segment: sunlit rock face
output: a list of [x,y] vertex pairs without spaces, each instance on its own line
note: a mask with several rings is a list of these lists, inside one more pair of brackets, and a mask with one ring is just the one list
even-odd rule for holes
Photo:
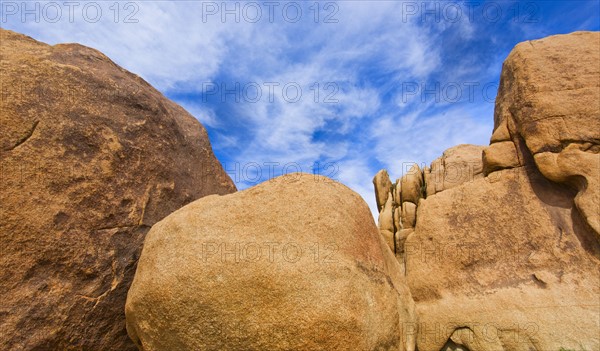
[[[393,205],[381,207],[380,231],[404,269],[417,310],[418,326],[417,346],[419,350],[520,350],[599,349],[600,311],[600,229],[599,225],[600,205],[600,33],[578,32],[572,34],[554,36],[517,45],[504,63],[494,116],[495,128],[488,147],[453,148],[421,172],[415,168],[407,175],[414,190],[422,180],[421,195],[414,196],[416,209],[405,209],[401,194],[406,182],[389,183]],[[447,186],[445,167],[449,164],[450,154],[455,159],[469,160],[469,167],[458,167],[460,181]],[[384,181],[376,181],[376,194],[382,194]],[[393,238],[387,233],[390,215],[393,219]]]
[[584,219],[600,238],[600,48],[600,34],[596,32],[577,32],[569,35],[560,35],[519,44],[511,53],[504,64],[494,118],[496,130],[506,128],[517,148],[521,164],[525,164],[532,154],[535,164],[545,177],[553,181],[566,184],[578,190],[574,203]]
[[294,172],[230,195],[205,197],[188,205],[168,216],[152,228],[147,237],[126,305],[127,330],[140,349],[145,351],[206,350],[414,350],[416,334],[404,332],[406,327],[411,331],[415,324],[414,305],[398,263],[380,236],[368,206],[360,196],[345,186],[322,176]]

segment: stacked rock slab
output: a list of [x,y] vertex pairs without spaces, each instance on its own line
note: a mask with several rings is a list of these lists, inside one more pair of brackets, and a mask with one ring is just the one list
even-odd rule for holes
[[126,335],[124,309],[125,301],[145,235],[151,226],[168,214],[186,204],[205,195],[232,193],[235,187],[214,156],[206,132],[197,120],[137,76],[122,69],[98,51],[75,44],[50,46],[16,33],[0,29],[0,130],[0,235],[2,246],[0,258],[0,350],[136,350],[135,344]]
[[[425,167],[422,171],[417,164],[413,164],[407,172],[393,184],[389,179],[387,170],[380,170],[373,179],[379,210],[379,228],[381,234],[397,257],[404,270],[404,243],[408,236],[413,233],[416,224],[417,214],[420,199],[433,195],[438,192],[458,186],[466,182],[470,182],[483,177],[482,151],[485,147],[474,145],[462,144],[446,150],[442,156],[434,161],[430,167]],[[385,205],[379,206],[380,201]]]
[[600,350],[600,276],[600,237],[598,232],[600,160],[600,33],[578,32],[518,44],[504,63],[495,110],[495,128],[488,147],[482,151],[483,176],[440,192],[429,192],[428,176],[424,176],[427,196],[418,203],[416,226],[403,245],[405,268],[412,296],[415,300],[419,322],[417,344],[418,350]]
[[424,169],[424,179],[426,186],[426,196],[430,196],[447,189],[455,187],[467,182],[470,182],[483,177],[483,167],[482,156],[483,146],[467,144],[461,144],[448,149],[444,152],[442,156],[432,162],[431,166]]
[[296,173],[276,178],[243,191],[224,196],[209,196],[194,202],[173,213],[154,226],[148,234],[126,305],[127,330],[140,349],[145,351],[206,350],[414,350],[414,305],[398,263],[380,236],[368,207],[360,196],[341,184],[321,176]]

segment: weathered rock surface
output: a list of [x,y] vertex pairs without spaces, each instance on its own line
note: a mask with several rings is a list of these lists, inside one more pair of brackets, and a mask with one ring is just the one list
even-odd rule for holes
[[525,140],[528,148],[532,154],[545,151],[560,152],[566,144],[573,142],[597,144],[600,121],[598,117],[598,109],[600,78],[600,50],[599,32],[577,32],[567,35],[557,35],[542,39],[520,43],[513,50],[504,63],[494,119],[495,126],[500,126],[507,118],[509,131],[514,135],[517,131]]
[[394,203],[394,207],[400,207],[402,203],[401,190],[402,189],[401,178],[398,178],[395,183],[392,184],[393,192]]
[[234,194],[223,196],[210,196],[194,202],[175,212],[154,226],[148,234],[126,305],[127,327],[130,335],[144,351],[175,350],[413,350],[414,339],[402,330],[406,324],[414,325],[413,304],[398,263],[379,234],[366,203],[353,191],[324,177],[304,174],[289,174]]
[[402,228],[406,228],[406,229],[414,227],[416,222],[416,211],[417,205],[411,202],[404,202],[402,206],[401,219],[402,224]]
[[386,202],[381,211],[378,220],[378,227],[382,230],[387,230],[392,232],[394,231],[393,206],[393,202],[391,194],[388,195]]
[[389,176],[386,170],[381,170],[373,177],[373,183],[375,188],[376,196],[376,202],[378,211],[381,211],[386,203],[392,186]]
[[[407,172],[393,184],[389,180],[389,176],[386,170],[380,170],[373,180],[378,201],[387,200],[380,208],[378,224],[381,234],[386,242],[390,242],[390,232],[393,233],[393,246],[389,245],[402,265],[404,261],[403,255],[404,251],[402,244],[410,233],[414,231],[417,213],[417,208],[421,199],[437,193],[483,177],[483,167],[482,155],[485,147],[476,145],[462,144],[446,150],[442,156],[434,161],[430,167],[425,167],[422,171],[417,164],[413,164]],[[496,170],[496,160],[493,153],[490,159],[488,168]],[[382,197],[383,189],[392,189],[388,195]]]
[[493,143],[488,147],[483,150],[483,174],[486,175],[498,170],[514,168],[520,166],[515,145],[512,141],[503,141],[499,142]]
[[483,176],[482,152],[484,148],[483,146],[467,144],[462,144],[453,147],[445,151],[441,157],[433,161],[427,172],[424,172],[424,178],[426,185],[426,195],[430,196],[447,189],[453,188],[466,182],[470,182]]
[[[575,204],[588,223],[600,237],[600,192],[598,168],[600,163],[600,72],[600,32],[577,32],[569,35],[559,35],[518,44],[504,63],[494,117],[496,129],[506,123],[523,164],[533,155],[536,163],[541,172],[547,176],[557,173],[554,167],[559,167],[564,182],[577,189],[579,193],[575,199]],[[555,163],[549,161],[551,157],[570,161]],[[555,155],[537,156],[544,153]],[[565,151],[565,157],[558,156]]]
[[[447,152],[423,172],[427,196],[417,203],[415,227],[402,229],[395,233],[396,258],[403,264],[417,309],[418,325],[417,347],[420,351],[529,350],[600,350],[600,235],[600,104],[600,33],[581,32],[518,44],[504,63],[495,111],[495,128],[488,147],[474,152],[471,158],[481,171],[467,181],[441,187],[434,175],[443,174],[448,162]],[[405,228],[410,224],[413,215],[407,213],[400,216]]]
[[389,246],[393,253],[395,251],[394,236],[395,229],[394,214],[394,207],[393,196],[389,192],[386,202],[381,211],[378,218],[378,225],[380,232],[384,239],[384,240]]
[[404,174],[400,180],[401,190],[401,201],[397,201],[402,203],[407,202],[411,202],[418,205],[419,200],[423,195],[423,173],[417,164],[414,164],[409,170],[406,174]]
[[572,204],[574,192],[567,188],[550,182],[534,168],[521,167],[493,173],[495,177],[487,177],[437,194],[422,201],[419,207],[415,232],[408,237],[404,245],[404,257],[409,285],[416,303],[421,332],[417,340],[418,350],[440,350],[454,334],[466,330],[473,333],[461,341],[455,336],[452,340],[470,350],[510,350],[533,349],[540,350],[579,349],[594,350],[600,347],[598,336],[600,308],[598,301],[600,297],[599,260],[600,249],[592,231]]
[[[541,172],[549,179],[553,181],[568,184],[577,189],[578,193],[573,201],[590,227],[594,229],[597,235],[596,239],[600,242],[600,153],[600,145],[589,146],[576,143],[571,143],[559,153],[545,152],[534,155],[535,161]],[[595,148],[598,150],[589,152]]]
[[119,67],[98,51],[75,44],[50,46],[13,32],[0,30],[1,107],[0,162],[2,168],[0,186],[0,232],[2,247],[0,262],[0,350],[135,350],[135,345],[126,335],[124,309],[125,299],[145,235],[151,226],[168,214],[186,204],[205,195],[232,193],[235,187],[214,156],[205,130],[195,119],[180,107],[167,99],[140,78]]

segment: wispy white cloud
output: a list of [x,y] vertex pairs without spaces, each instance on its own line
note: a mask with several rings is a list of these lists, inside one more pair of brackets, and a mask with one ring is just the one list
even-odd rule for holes
[[[283,165],[296,162],[307,172],[313,162],[333,162],[338,168],[335,177],[362,195],[375,212],[371,179],[379,167],[389,168],[391,175],[401,175],[404,162],[429,163],[445,149],[458,143],[487,143],[491,130],[493,105],[480,99],[472,102],[422,101],[423,95],[402,92],[403,85],[425,82],[464,83],[478,77],[479,84],[500,73],[498,67],[488,71],[487,65],[445,44],[451,38],[454,44],[474,40],[480,27],[465,18],[457,23],[446,21],[426,23],[418,16],[406,16],[405,3],[398,1],[349,1],[318,3],[319,12],[315,12],[315,3],[301,2],[303,14],[298,22],[286,20],[281,13],[286,1],[275,8],[273,22],[262,2],[262,19],[254,24],[242,15],[238,24],[233,16],[221,18],[222,2],[180,1],[141,1],[133,3],[137,7],[125,9],[122,2],[117,23],[112,2],[102,2],[103,17],[94,24],[77,15],[72,23],[66,15],[56,23],[10,20],[2,25],[50,43],[77,42],[97,48],[126,68],[140,75],[167,95],[174,97],[209,129],[214,147],[228,165],[273,162]],[[231,96],[221,96],[209,103],[202,99],[205,83],[258,84],[262,89],[262,96],[258,101],[236,100]],[[303,90],[300,99],[294,102],[280,89],[290,82]],[[219,13],[207,15],[207,4],[217,6]],[[123,23],[133,9],[135,23]],[[245,2],[227,2],[229,8],[249,4]],[[268,92],[268,83],[278,84],[271,97]],[[242,187],[254,184],[241,179],[238,185]],[[494,65],[498,66],[502,59],[493,59]],[[457,63],[452,66],[444,65],[450,60]]]
[[180,103],[185,109],[199,120],[203,125],[208,127],[217,128],[222,125],[219,119],[214,110],[196,102],[192,101],[184,101]]
[[26,17],[26,21],[21,21],[22,6],[19,2],[19,13],[15,16],[9,16],[5,27],[28,33],[38,39],[52,44],[68,42],[76,42],[99,49],[124,67],[141,75],[162,91],[167,91],[179,84],[210,80],[219,72],[225,56],[231,55],[229,41],[234,37],[243,39],[250,23],[244,22],[233,25],[216,22],[203,23],[200,17],[202,10],[202,2],[190,1],[141,1],[125,3],[119,2],[99,2],[89,1],[77,2],[69,19],[69,8],[59,3],[62,15],[54,24],[44,20],[44,6],[53,2],[43,1],[27,4],[31,10],[34,4],[41,4],[41,19],[36,22],[33,16]]

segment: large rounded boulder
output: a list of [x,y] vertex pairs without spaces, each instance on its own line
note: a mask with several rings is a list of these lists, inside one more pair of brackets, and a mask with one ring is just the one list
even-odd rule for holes
[[414,345],[414,307],[398,263],[380,236],[369,209],[361,197],[348,188],[325,177],[297,173],[279,177],[246,190],[225,196],[209,196],[194,202],[173,213],[154,226],[148,234],[126,305],[127,332],[141,350],[412,350]]
[[205,130],[198,121],[139,77],[119,67],[99,51],[76,44],[50,46],[14,32],[0,29],[0,70],[1,74],[0,119],[0,239],[2,243],[0,265],[0,350],[136,350],[125,330],[124,304],[146,233],[152,225],[173,211],[194,200],[209,194],[223,194],[235,191],[235,187],[214,156]]

